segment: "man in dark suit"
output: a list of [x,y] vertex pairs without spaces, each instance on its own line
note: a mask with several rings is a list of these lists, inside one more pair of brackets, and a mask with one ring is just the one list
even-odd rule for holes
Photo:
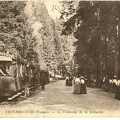
[[41,82],[42,90],[45,90],[46,78],[45,74],[42,70],[41,73]]

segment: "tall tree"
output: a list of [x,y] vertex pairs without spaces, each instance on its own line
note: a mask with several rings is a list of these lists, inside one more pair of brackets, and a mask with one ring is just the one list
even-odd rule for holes
[[[113,1],[112,2],[108,1],[101,2],[99,1],[80,1],[78,5],[78,6],[73,14],[68,17],[69,14],[72,9],[73,8],[69,9],[70,3],[66,3],[68,4],[66,9],[68,9],[67,16],[68,20],[64,23],[65,28],[63,30],[63,34],[70,34],[74,31],[75,36],[78,40],[76,44],[77,48],[75,55],[76,60],[79,65],[79,67],[78,71],[82,74],[86,74],[89,76],[90,74],[94,74],[96,76],[97,84],[95,85],[99,86],[101,82],[101,79],[104,74],[108,74],[110,78],[112,74],[117,74],[117,76],[119,72],[119,68],[118,66],[120,65],[119,60],[119,13],[119,9],[120,7],[119,2]],[[66,13],[62,12],[62,16]]]

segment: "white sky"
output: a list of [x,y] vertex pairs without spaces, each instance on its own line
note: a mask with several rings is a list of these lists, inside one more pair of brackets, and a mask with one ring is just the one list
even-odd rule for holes
[[[61,8],[60,4],[61,6],[61,4],[58,2],[62,0],[42,0],[41,1],[45,1],[44,2],[48,10],[50,16],[55,20],[55,19],[60,17],[60,15],[59,11]],[[3,0],[6,1],[26,1],[24,0]],[[41,0],[25,0],[28,1],[39,1]],[[0,1],[4,1],[2,0],[0,0]],[[56,8],[55,9],[55,7],[56,7]],[[54,9],[53,10],[53,8],[54,8]]]
[[59,12],[61,8],[59,1],[60,0],[44,0],[46,6],[48,10],[50,16],[55,20],[55,19],[60,17],[60,13]]

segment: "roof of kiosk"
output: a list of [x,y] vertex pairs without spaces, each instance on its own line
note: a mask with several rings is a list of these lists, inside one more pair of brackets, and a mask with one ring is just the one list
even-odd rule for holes
[[3,53],[0,52],[0,61],[12,61],[14,57],[14,56],[9,54]]

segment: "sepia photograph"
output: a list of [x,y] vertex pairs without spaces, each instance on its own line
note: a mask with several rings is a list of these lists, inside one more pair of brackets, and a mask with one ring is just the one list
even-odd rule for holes
[[105,1],[89,0],[85,1],[81,0],[36,0],[8,1],[0,0],[0,118],[107,118],[120,117],[120,40],[120,1]]

